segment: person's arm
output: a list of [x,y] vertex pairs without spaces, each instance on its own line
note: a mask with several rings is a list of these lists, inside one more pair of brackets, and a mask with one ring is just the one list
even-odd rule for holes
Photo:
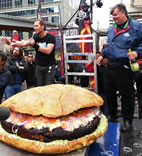
[[0,88],[5,87],[9,81],[11,76],[11,73],[7,71],[8,72],[3,73],[0,77]]
[[48,43],[46,48],[45,48],[38,45],[33,45],[34,48],[39,51],[45,54],[49,55],[52,51],[54,47],[54,44],[49,43],[49,45]]
[[136,43],[138,44],[136,49],[133,49],[135,50],[130,53],[133,53],[128,55],[131,55],[127,57],[130,57],[131,56],[135,58],[136,59],[141,59],[142,57],[142,25],[140,22],[138,25],[137,31],[134,31],[138,33],[137,34]]
[[96,59],[96,64],[100,66],[103,59],[103,56],[99,56],[97,60]]
[[35,40],[32,38],[27,41],[16,41],[16,42],[11,44],[11,45],[19,47],[31,46],[35,48],[36,51],[39,51],[45,54],[49,55],[52,51],[55,45],[54,43],[48,43],[46,47],[39,46],[36,42],[35,44]]
[[34,41],[32,40],[34,39],[30,39],[27,41],[20,41],[12,42],[6,38],[3,38],[1,39],[5,44],[17,47],[23,47],[28,46],[32,46]]
[[32,46],[36,49],[35,50],[48,55],[52,52],[55,46],[56,41],[54,36],[52,34],[49,39],[49,42],[45,43],[47,44],[46,47],[44,45],[43,47],[41,43],[41,47],[34,39],[34,42],[32,42]]

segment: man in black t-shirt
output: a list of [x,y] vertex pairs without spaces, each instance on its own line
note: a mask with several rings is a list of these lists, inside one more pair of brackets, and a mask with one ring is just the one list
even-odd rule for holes
[[32,38],[27,41],[18,41],[14,43],[11,43],[8,39],[4,38],[1,40],[3,41],[7,44],[9,45],[13,45],[19,47],[31,46],[35,48],[36,52],[35,61],[36,65],[35,72],[36,84],[37,86],[41,86],[50,84],[54,83],[55,77],[56,68],[54,67],[56,66],[55,61],[55,45],[56,41],[54,36],[50,34],[49,34],[45,31],[46,29],[46,24],[43,20],[39,19],[34,22],[34,30],[35,34]]

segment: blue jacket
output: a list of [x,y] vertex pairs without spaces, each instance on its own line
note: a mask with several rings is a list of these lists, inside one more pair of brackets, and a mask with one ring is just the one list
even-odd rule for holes
[[136,51],[138,54],[138,58],[142,58],[142,24],[130,18],[129,18],[127,26],[123,28],[123,29],[118,32],[115,26],[110,27],[108,31],[107,40],[107,48],[105,48],[102,52],[102,56],[109,59],[109,63],[119,65],[129,65],[128,52],[129,49],[133,50],[131,51]]

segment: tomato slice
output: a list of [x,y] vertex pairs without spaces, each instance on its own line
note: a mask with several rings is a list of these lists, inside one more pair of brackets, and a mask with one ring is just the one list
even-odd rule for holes
[[90,112],[91,112],[91,108],[84,108],[86,109],[82,109],[78,111],[73,113],[72,116],[73,117],[82,117],[86,115]]
[[[13,123],[16,124],[24,122],[25,123],[23,123],[26,128],[28,129],[34,127],[38,127],[41,123],[49,125],[47,124],[51,123],[49,124],[55,124],[53,123],[57,122],[57,119],[55,118],[50,118],[42,116],[33,116],[28,114],[24,114],[16,112],[11,112],[11,116],[10,117]],[[91,112],[92,109],[90,108],[84,108],[72,113],[72,114],[65,116],[59,118],[58,120],[60,120],[60,122],[62,122],[61,126],[62,128],[66,128],[67,126],[65,122],[71,119],[69,118],[71,117],[78,118],[82,117],[86,115],[90,112]]]

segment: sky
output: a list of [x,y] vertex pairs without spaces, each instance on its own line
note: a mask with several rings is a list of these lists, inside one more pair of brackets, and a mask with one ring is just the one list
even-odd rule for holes
[[[123,3],[125,4],[130,2],[130,0],[102,0],[100,1],[104,4],[103,5],[101,8],[97,8],[96,5],[94,5],[93,10],[93,22],[92,27],[95,29],[107,29],[109,26],[109,17],[110,13],[108,12],[110,12],[109,8],[114,6],[115,5],[119,3]],[[87,0],[88,2],[91,0]]]

